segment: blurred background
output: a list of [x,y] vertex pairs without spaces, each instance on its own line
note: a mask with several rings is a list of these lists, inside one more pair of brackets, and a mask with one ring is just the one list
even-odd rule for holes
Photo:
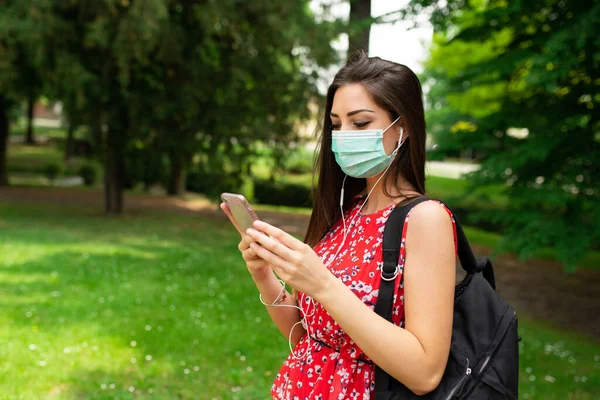
[[261,218],[301,238],[310,216],[313,157],[328,84],[351,51],[359,49],[410,66],[423,83],[428,127],[427,191],[454,208],[477,254],[493,257],[500,292],[519,312],[521,337],[520,399],[600,399],[600,52],[600,2],[567,0],[506,1],[502,0],[270,0],[4,0],[0,2],[0,313],[0,397],[12,399],[268,399],[271,382],[288,352],[287,342],[272,325],[236,249],[239,238],[216,204],[221,191],[244,193]]

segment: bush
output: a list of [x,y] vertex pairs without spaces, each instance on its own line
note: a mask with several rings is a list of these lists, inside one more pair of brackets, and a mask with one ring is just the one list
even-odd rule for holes
[[54,180],[64,172],[64,166],[60,163],[54,162],[50,162],[52,163],[47,163],[42,169],[42,174],[43,172],[44,176],[50,180]]
[[79,167],[78,174],[83,178],[85,186],[92,186],[97,182],[99,174],[99,169],[97,165],[88,162],[84,164]]
[[439,150],[435,149],[429,149],[426,153],[426,157],[427,161],[442,161],[446,158],[446,154],[443,152]]
[[308,174],[312,173],[312,167],[313,169],[312,160],[312,154],[306,151],[297,151],[291,155],[289,159],[285,162],[284,169],[288,172],[294,174]]
[[219,200],[222,192],[233,192],[240,193],[243,183],[242,177],[236,176],[222,172],[197,170],[193,170],[188,172],[186,180],[186,190],[204,194],[209,198],[213,200]]
[[304,185],[291,183],[272,181],[261,179],[254,179],[254,198],[258,203],[263,204],[277,205],[295,207],[312,207],[312,202],[310,198],[310,188]]

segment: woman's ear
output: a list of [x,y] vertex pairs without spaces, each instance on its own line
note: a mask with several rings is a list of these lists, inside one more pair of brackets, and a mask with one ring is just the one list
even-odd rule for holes
[[401,121],[398,131],[399,136],[399,140],[400,140],[403,142],[408,138],[409,134],[409,132],[403,121]]

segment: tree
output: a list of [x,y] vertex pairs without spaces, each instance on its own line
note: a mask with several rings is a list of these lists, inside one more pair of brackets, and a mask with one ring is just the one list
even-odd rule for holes
[[16,47],[15,68],[20,78],[19,80],[15,82],[18,92],[24,96],[26,101],[26,114],[27,118],[25,142],[28,144],[35,144],[33,118],[35,102],[41,92],[43,83],[41,70],[44,66],[37,64],[35,51],[44,51],[43,43],[30,41],[29,45],[24,45],[24,43],[16,43]]
[[[160,0],[128,2],[115,0],[95,3],[68,3],[57,1],[53,3],[53,14],[57,17],[56,28],[60,33],[53,44],[54,54],[54,73],[61,78],[53,80],[57,86],[56,93],[65,95],[67,116],[71,124],[76,122],[74,117],[83,105],[87,108],[84,116],[93,133],[96,146],[104,165],[105,175],[104,183],[105,211],[112,214],[119,214],[123,208],[123,192],[125,180],[125,151],[136,135],[136,127],[130,110],[141,94],[134,86],[132,77],[136,70],[150,64],[152,54],[160,37],[158,26],[167,16],[164,2]],[[66,77],[66,72],[73,75]]]
[[[25,99],[30,100],[40,88],[42,77],[42,65],[46,62],[47,54],[44,46],[47,35],[47,14],[48,6],[46,2],[34,0],[27,2],[12,0],[4,0],[0,14],[0,186],[5,186],[9,184],[7,168],[7,154],[12,110],[16,107]],[[33,140],[32,134],[28,139]]]
[[[317,23],[308,6],[308,1],[248,3],[186,1],[178,0],[127,1],[117,0],[92,3],[63,2],[56,0],[53,7],[58,38],[53,45],[56,94],[65,98],[68,117],[82,114],[91,130],[97,147],[101,147],[105,169],[106,212],[118,213],[122,210],[123,188],[140,178],[148,184],[147,175],[137,157],[159,164],[165,159],[169,160],[169,193],[182,192],[186,172],[193,158],[214,157],[214,153],[203,154],[207,142],[211,151],[229,152],[227,166],[221,165],[222,172],[237,175],[246,172],[258,140],[268,140],[281,144],[292,140],[297,119],[307,115],[307,102],[316,95],[316,74],[304,71],[307,64],[326,64],[337,61],[332,55],[328,23]],[[81,106],[88,111],[80,114]]]
[[9,101],[5,94],[0,93],[0,187],[8,186],[9,182],[8,178],[7,155],[10,124],[8,113],[9,107]]
[[369,45],[370,29],[372,21],[371,16],[371,0],[350,0],[350,13],[348,33],[349,37],[349,44],[348,53],[361,49],[368,53],[369,49]]
[[249,171],[251,160],[257,153],[257,142],[270,141],[284,145],[295,138],[295,127],[299,119],[307,117],[308,102],[317,95],[314,73],[308,74],[302,70],[306,64],[315,63],[323,65],[336,61],[329,44],[328,25],[324,23],[318,24],[305,2],[280,2],[232,4],[224,3],[191,6],[172,1],[169,7],[169,21],[162,26],[163,34],[150,77],[145,78],[157,83],[153,92],[145,96],[154,111],[151,123],[159,132],[157,139],[169,162],[167,189],[170,194],[181,194],[184,189],[186,172],[193,165],[192,156],[204,161],[195,166],[205,172],[212,171],[221,175],[232,175],[237,180]]
[[411,6],[430,7],[435,31],[434,41],[426,68],[430,87],[430,125],[438,139],[454,136],[447,143],[454,147],[471,146],[478,150],[483,160],[482,169],[472,176],[474,185],[502,183],[510,200],[509,206],[502,212],[486,216],[506,225],[504,248],[517,251],[526,258],[545,246],[554,248],[567,268],[573,268],[586,251],[597,246],[600,241],[600,168],[600,125],[597,89],[600,76],[600,43],[595,32],[600,23],[600,1],[583,2],[550,0],[531,2],[498,1],[449,1],[443,5],[429,1],[412,1]]

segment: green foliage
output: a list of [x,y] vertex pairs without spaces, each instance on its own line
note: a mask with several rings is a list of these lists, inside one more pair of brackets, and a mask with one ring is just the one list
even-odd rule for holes
[[78,173],[84,181],[85,186],[93,186],[97,181],[100,176],[100,167],[95,163],[91,162],[87,162],[82,164],[79,168]]
[[446,153],[441,151],[435,150],[431,150],[427,151],[426,156],[427,161],[442,161],[445,159]]
[[[19,48],[1,45],[13,37],[19,37],[20,43],[35,43],[31,48],[34,72],[43,71],[44,90],[49,99],[62,101],[66,118],[71,126],[87,125],[98,159],[111,165],[105,165],[108,181],[129,187],[141,182],[175,180],[188,168],[193,167],[195,157],[211,156],[210,149],[240,145],[245,151],[237,151],[231,161],[235,170],[245,170],[257,152],[256,143],[262,141],[282,154],[296,138],[298,122],[309,118],[308,104],[318,98],[316,69],[339,60],[330,43],[340,28],[333,22],[317,21],[309,6],[309,0],[260,2],[194,2],[178,0],[111,0],[99,2],[34,1],[28,2],[7,1],[0,18],[0,94],[13,81],[23,78],[16,59]],[[160,164],[162,173],[149,178],[147,171],[157,172]],[[145,171],[142,164],[151,159],[152,166]],[[12,84],[10,88],[17,98],[21,93]],[[118,189],[121,185],[106,185]]]
[[188,172],[187,177],[186,186],[188,191],[205,194],[210,200],[219,201],[221,193],[225,192],[242,193],[243,180],[238,176],[211,171],[202,171],[195,169]]
[[[283,149],[296,138],[296,127],[299,120],[308,118],[308,102],[317,96],[315,72],[306,72],[305,66],[325,65],[336,60],[329,44],[329,22],[317,23],[308,6],[308,1],[247,3],[214,2],[191,4],[187,2],[173,1],[167,3],[167,18],[160,26],[160,39],[150,67],[137,68],[131,78],[140,82],[132,84],[145,89],[132,111],[139,125],[148,128],[139,140],[156,142],[158,148],[167,156],[172,179],[178,168],[196,168],[194,158],[212,157],[215,151],[236,153],[228,161],[234,170],[226,175],[234,176],[243,173],[257,153],[257,144],[263,142],[274,148]],[[206,171],[220,171],[212,167],[201,166]],[[153,111],[149,119],[147,113],[148,108]]]
[[311,207],[312,203],[310,196],[310,188],[305,185],[279,181],[274,181],[262,179],[254,179],[254,197],[255,201],[261,204],[266,204],[296,207]]
[[57,162],[53,162],[45,165],[42,170],[45,177],[52,181],[62,174],[64,170],[63,164]]
[[286,160],[284,166],[284,170],[289,173],[294,174],[311,174],[313,170],[313,153],[302,149],[295,149]]
[[596,94],[600,77],[600,45],[594,28],[600,24],[600,1],[581,2],[552,0],[544,2],[508,2],[499,0],[487,2],[449,1],[443,4],[429,1],[411,1],[411,7],[431,6],[435,34],[424,77],[428,88],[428,127],[443,154],[465,155],[467,151],[483,161],[482,168],[471,176],[473,187],[490,184],[506,184],[505,193],[509,198],[509,207],[501,213],[491,212],[484,217],[506,226],[504,249],[517,251],[523,257],[531,256],[542,247],[554,247],[567,268],[571,268],[590,249],[600,243],[600,169],[599,107],[593,105],[600,100]]

